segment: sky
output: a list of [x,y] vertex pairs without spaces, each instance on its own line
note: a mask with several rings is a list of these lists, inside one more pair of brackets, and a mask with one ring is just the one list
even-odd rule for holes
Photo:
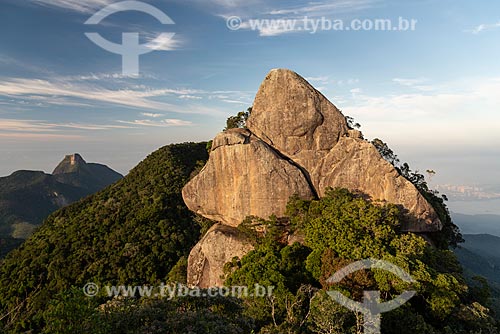
[[[459,185],[500,185],[500,5],[500,1],[428,0],[320,0],[314,1],[230,0],[160,0],[142,1],[166,14],[175,24],[164,25],[154,17],[140,11],[121,11],[108,16],[96,26],[84,23],[97,12],[117,0],[2,0],[0,6],[0,177],[21,169],[52,171],[65,154],[79,152],[87,161],[103,163],[125,174],[154,150],[170,143],[210,140],[224,127],[226,118],[252,105],[255,94],[268,71],[274,68],[289,68],[303,76],[347,115],[354,117],[367,139],[381,138],[415,169],[437,171],[433,183]],[[354,20],[414,20],[416,29],[400,31],[307,29],[303,26],[251,26],[255,20],[305,20],[328,20],[349,26]],[[85,36],[89,32],[96,32],[111,42],[122,43],[122,33],[139,33],[140,40],[150,52],[139,57],[139,75],[123,75],[122,56],[102,49]]]

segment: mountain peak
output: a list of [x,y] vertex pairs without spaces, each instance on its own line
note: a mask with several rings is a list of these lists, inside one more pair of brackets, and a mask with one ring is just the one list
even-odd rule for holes
[[[287,219],[287,204],[292,195],[307,200],[328,196],[328,188],[344,188],[379,202],[396,204],[406,216],[400,227],[403,232],[428,233],[440,231],[443,226],[434,208],[411,182],[399,174],[396,168],[384,159],[373,144],[365,140],[359,131],[350,129],[347,120],[338,108],[301,76],[291,70],[277,69],[269,73],[261,85],[255,99],[251,114],[246,123],[246,129],[229,129],[218,135],[213,141],[211,152],[206,166],[184,186],[182,193],[185,204],[194,212],[219,223],[198,244],[191,252],[188,259],[188,284],[205,288],[222,285],[219,279],[223,273],[224,264],[220,264],[220,259],[231,259],[249,248],[245,240],[226,231],[238,231],[237,227],[249,216],[265,218],[272,216]],[[228,227],[223,232],[220,227]]]
[[65,157],[54,170],[52,174],[54,175],[72,173],[76,171],[87,164],[80,154],[76,153],[75,154],[67,155]]
[[85,161],[80,154],[76,153],[71,155],[69,155],[65,157],[69,157],[71,161],[72,166],[73,165],[79,162],[81,163],[85,163]]

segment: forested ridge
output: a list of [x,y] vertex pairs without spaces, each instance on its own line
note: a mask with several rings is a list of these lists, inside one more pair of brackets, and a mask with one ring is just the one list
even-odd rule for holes
[[181,257],[186,256],[199,237],[200,227],[194,220],[194,216],[184,205],[180,191],[193,171],[208,158],[206,143],[168,145],[151,154],[122,180],[98,193],[52,214],[38,231],[19,248],[10,253],[3,261],[0,268],[0,311],[2,323],[8,331],[17,332],[28,330],[40,331],[44,325],[42,312],[55,295],[74,286],[82,286],[88,282],[99,284],[153,284],[165,280],[168,274]]

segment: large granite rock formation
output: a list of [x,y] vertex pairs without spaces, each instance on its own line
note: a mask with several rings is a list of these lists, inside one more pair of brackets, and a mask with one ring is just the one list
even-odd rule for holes
[[[223,132],[214,139],[208,163],[183,189],[183,197],[186,204],[192,211],[231,227],[237,227],[247,215],[267,218],[272,215],[283,218],[289,197],[295,195],[308,199],[324,195],[326,187],[342,187],[362,193],[377,201],[383,201],[399,205],[409,218],[404,230],[421,233],[438,231],[443,227],[434,210],[412,183],[402,177],[390,163],[386,162],[373,145],[364,139],[359,131],[349,129],[346,119],[338,109],[299,75],[289,70],[272,70],[262,84],[256,97],[252,112],[247,124],[248,129],[234,129]],[[221,285],[222,265],[236,256],[240,256],[250,249],[241,243],[241,239],[236,230],[220,234],[221,224],[210,231],[191,252],[188,271],[190,284],[204,286]]]

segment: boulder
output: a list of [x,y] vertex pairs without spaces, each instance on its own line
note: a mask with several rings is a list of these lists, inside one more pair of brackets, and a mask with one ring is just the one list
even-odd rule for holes
[[250,131],[243,129],[231,129],[220,134],[214,139],[209,159],[205,167],[183,189],[182,194],[185,202],[189,209],[207,218],[232,226],[236,227],[248,216],[267,218],[272,215],[283,216],[290,197],[296,195],[306,199],[312,199],[315,195],[305,173],[291,160],[281,155],[269,145],[255,136]]
[[327,187],[339,187],[366,194],[374,200],[397,204],[407,216],[406,225],[401,227],[405,231],[418,233],[425,232],[433,232],[441,230],[442,225],[434,209],[420,193],[412,183],[400,175],[394,167],[382,157],[373,144],[358,138],[343,137],[327,155],[322,159],[311,173],[311,179],[320,196],[324,195]]
[[307,170],[312,170],[317,162],[332,149],[341,137],[347,134],[349,129],[345,118],[339,110],[324,96],[299,75],[293,71],[282,69],[277,69],[270,72],[261,85],[255,99],[251,115],[247,122],[248,129],[257,136],[276,149],[296,162]]
[[188,271],[187,282],[188,286],[197,286],[201,288],[206,288],[219,286],[223,286],[224,280],[224,265],[229,262],[235,257],[241,258],[246,254],[253,249],[252,244],[236,228],[220,224],[215,224],[191,251],[188,260]]
[[183,197],[186,204],[191,210],[208,218],[236,228],[247,216],[255,216],[266,219],[272,215],[283,217],[290,197],[295,194],[305,199],[317,198],[324,195],[327,187],[342,187],[365,194],[373,200],[397,204],[408,217],[404,230],[418,233],[433,232],[441,229],[442,225],[435,211],[413,184],[400,175],[394,166],[384,160],[375,147],[364,139],[360,131],[349,128],[347,120],[338,109],[304,79],[293,71],[278,69],[270,72],[259,88],[246,129],[232,129],[217,135],[213,142],[209,159],[205,167],[183,188]]

